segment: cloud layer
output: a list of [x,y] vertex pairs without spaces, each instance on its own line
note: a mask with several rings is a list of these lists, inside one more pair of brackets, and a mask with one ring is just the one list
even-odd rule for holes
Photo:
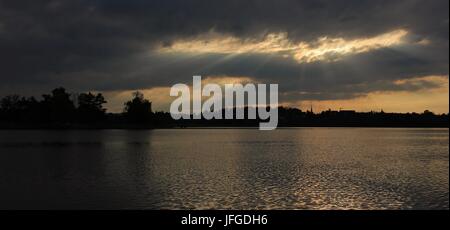
[[240,76],[260,82],[279,83],[282,97],[285,102],[308,100],[316,101],[350,100],[382,92],[420,92],[442,88],[438,80],[422,80],[428,76],[438,76],[448,82],[449,60],[449,2],[445,0],[360,0],[332,1],[310,0],[252,1],[224,0],[118,1],[85,0],[73,1],[9,1],[1,0],[0,5],[0,95],[12,93],[36,94],[61,85],[73,91],[93,90],[98,91],[121,92],[138,89],[162,89],[180,82],[191,82],[192,75],[236,77]]

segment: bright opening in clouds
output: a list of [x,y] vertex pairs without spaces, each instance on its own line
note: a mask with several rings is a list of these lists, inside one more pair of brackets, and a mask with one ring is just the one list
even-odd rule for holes
[[300,63],[302,62],[327,61],[336,61],[342,56],[367,52],[372,50],[390,47],[404,43],[403,38],[409,33],[405,30],[397,30],[368,38],[361,38],[349,40],[342,38],[321,37],[312,42],[302,42],[296,43],[290,40],[287,33],[272,33],[265,36],[263,40],[247,39],[242,39],[228,35],[222,35],[212,32],[202,35],[190,40],[182,39],[174,41],[172,45],[163,45],[159,48],[159,52],[175,53],[202,54],[208,53],[225,54],[280,54],[284,56],[293,58]]

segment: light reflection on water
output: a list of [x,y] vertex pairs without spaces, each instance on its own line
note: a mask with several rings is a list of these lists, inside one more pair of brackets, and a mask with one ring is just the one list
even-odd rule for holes
[[249,129],[188,129],[166,130],[111,130],[55,131],[32,130],[24,131],[0,131],[0,208],[80,208],[107,209],[111,208],[132,209],[336,209],[449,209],[449,160],[448,129],[385,129],[363,128],[296,128],[265,131]]

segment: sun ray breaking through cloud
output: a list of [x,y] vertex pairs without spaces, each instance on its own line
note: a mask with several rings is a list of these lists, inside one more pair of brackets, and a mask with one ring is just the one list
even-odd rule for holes
[[211,32],[200,35],[192,39],[180,39],[175,41],[170,45],[159,46],[158,51],[162,53],[177,53],[200,54],[215,53],[232,55],[241,54],[279,54],[285,57],[289,57],[293,58],[300,63],[308,63],[318,61],[337,61],[342,57],[347,55],[363,53],[382,48],[390,47],[404,43],[404,38],[409,32],[403,29],[399,29],[371,37],[354,39],[336,38],[326,36],[317,38],[317,40],[310,42],[300,42],[296,43],[290,40],[287,33],[270,33],[261,40],[253,39],[243,39],[233,36],[220,34],[216,32]]

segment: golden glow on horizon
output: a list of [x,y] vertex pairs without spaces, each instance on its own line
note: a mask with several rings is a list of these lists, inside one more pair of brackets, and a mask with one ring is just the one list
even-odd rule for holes
[[394,84],[410,84],[416,82],[416,83],[425,81],[439,85],[438,88],[418,90],[416,91],[385,91],[371,92],[365,96],[351,99],[341,100],[306,100],[294,102],[287,102],[281,104],[284,106],[296,107],[304,110],[308,110],[312,104],[315,112],[324,111],[330,109],[332,110],[347,109],[359,111],[372,111],[399,112],[405,113],[408,112],[416,112],[421,113],[425,110],[429,110],[435,113],[449,113],[449,80],[448,76],[426,76],[424,77],[419,77],[407,80],[396,81]]
[[346,55],[362,53],[377,49],[399,45],[404,42],[403,38],[408,34],[407,30],[399,29],[372,37],[349,40],[342,38],[319,37],[315,42],[303,42],[295,43],[288,39],[288,33],[269,33],[263,40],[249,39],[242,39],[231,36],[223,35],[213,32],[201,35],[193,39],[184,39],[176,40],[172,45],[159,47],[159,52],[166,53],[181,53],[202,54],[206,53],[237,54],[251,53],[260,54],[280,54],[284,57],[291,57],[300,63],[304,62],[327,61],[335,61]]
[[162,111],[160,110],[168,111],[168,106],[172,100],[169,95],[170,87],[154,87],[149,89],[126,90],[120,91],[108,91],[103,93],[108,102],[106,106],[109,112],[122,112],[124,107],[124,103],[132,98],[132,93],[138,90],[143,93],[145,98],[150,100],[152,103],[152,107],[153,111]]
[[[144,94],[145,98],[149,99],[152,103],[152,107],[154,111],[169,111],[170,104],[175,99],[169,95],[170,89],[172,87],[155,87],[148,89],[137,89]],[[108,111],[115,112],[120,112],[123,110],[123,106],[124,102],[131,99],[132,95],[136,90],[126,90],[122,91],[111,91],[103,93],[108,100],[107,108],[108,106]],[[235,84],[260,83],[256,81],[249,77],[241,76],[229,76],[223,75],[221,76],[208,76],[202,78],[202,85],[213,83],[218,84],[223,86],[226,84]],[[192,80],[186,83],[190,86],[191,93],[192,91]]]
[[[312,102],[315,113],[329,109],[335,110],[344,109],[350,109],[358,111],[379,111],[382,109],[386,112],[421,112],[428,110],[438,113],[449,113],[449,76],[425,76],[410,79],[393,81],[397,85],[410,85],[428,83],[434,84],[440,86],[436,88],[411,91],[385,91],[371,92],[365,96],[351,99],[341,100],[308,100],[284,102],[280,93],[280,105],[295,107],[305,110],[309,109]],[[174,97],[169,97],[170,87],[156,87],[148,89],[139,89],[145,96],[145,97],[152,101],[153,111],[167,111]],[[115,91],[105,92],[104,94],[108,101],[107,107],[109,112],[121,112],[123,108],[123,103],[131,98],[132,94],[135,90],[126,90],[124,91]],[[249,83],[259,83],[251,78],[242,76],[211,76],[202,78],[202,84],[212,83],[216,83],[221,85],[225,84],[240,83],[244,84]]]

